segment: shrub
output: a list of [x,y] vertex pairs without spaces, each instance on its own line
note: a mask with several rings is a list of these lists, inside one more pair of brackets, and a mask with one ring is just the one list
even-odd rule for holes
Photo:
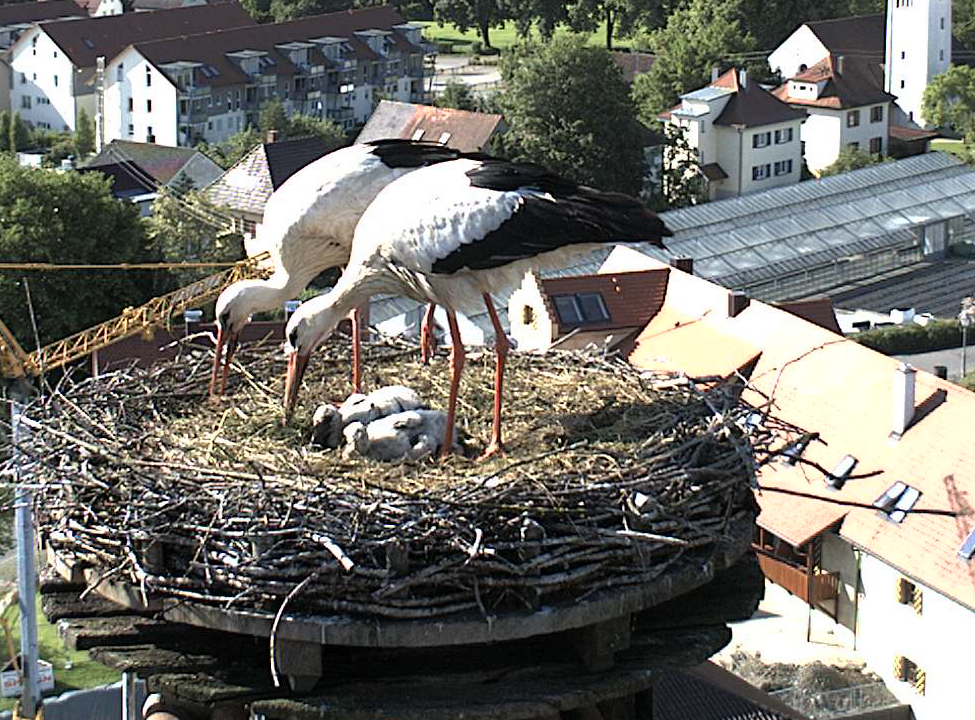
[[[962,342],[961,324],[956,320],[936,320],[930,322],[925,326],[914,324],[876,328],[850,336],[851,339],[879,352],[889,355],[910,354],[960,347]],[[975,341],[974,331],[970,340]]]
[[975,391],[975,371],[967,375],[958,382],[963,387],[971,391]]

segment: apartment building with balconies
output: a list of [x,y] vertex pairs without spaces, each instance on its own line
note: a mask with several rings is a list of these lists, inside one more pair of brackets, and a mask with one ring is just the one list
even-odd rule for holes
[[104,95],[105,141],[117,138],[189,146],[201,141],[221,142],[250,125],[256,125],[262,103],[279,100],[288,114],[301,114],[336,122],[348,129],[366,121],[381,96],[406,101],[426,98],[421,27],[409,25],[395,9],[385,6],[302,18],[290,22],[232,29],[130,45],[107,63]]

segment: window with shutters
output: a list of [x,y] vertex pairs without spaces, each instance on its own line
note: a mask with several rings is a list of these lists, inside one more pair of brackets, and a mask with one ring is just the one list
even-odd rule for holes
[[921,615],[923,610],[923,592],[921,588],[905,578],[902,577],[897,580],[895,588],[896,601],[901,604],[911,606],[915,611],[917,615]]

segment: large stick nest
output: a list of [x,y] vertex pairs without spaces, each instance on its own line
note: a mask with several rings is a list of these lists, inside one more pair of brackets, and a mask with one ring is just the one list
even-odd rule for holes
[[[340,613],[397,618],[435,617],[463,611],[491,612],[578,600],[603,590],[649,582],[679,562],[707,559],[725,538],[733,522],[755,513],[751,490],[756,468],[774,453],[770,419],[755,423],[755,411],[739,401],[733,384],[706,384],[647,376],[616,360],[556,351],[543,355],[511,353],[506,374],[504,414],[507,454],[482,462],[461,457],[408,464],[386,464],[308,445],[310,418],[317,403],[349,394],[348,344],[335,339],[314,357],[292,425],[282,426],[283,353],[269,344],[239,350],[228,395],[216,406],[205,399],[212,352],[187,345],[176,360],[77,382],[68,381],[29,411],[35,427],[25,449],[32,477],[39,481],[38,508],[42,533],[62,557],[95,567],[102,576],[131,581],[149,592],[235,607]],[[419,364],[415,347],[387,342],[366,345],[366,389],[396,382],[413,388],[434,405],[445,405],[450,366],[444,352],[429,367]],[[460,393],[459,424],[473,442],[487,440],[490,430],[494,362],[492,353],[469,354]]]

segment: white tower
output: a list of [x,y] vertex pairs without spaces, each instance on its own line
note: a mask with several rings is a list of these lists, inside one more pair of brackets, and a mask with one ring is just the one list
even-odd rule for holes
[[952,47],[951,31],[952,19],[951,0],[887,0],[885,60],[885,89],[897,97],[897,105],[908,119],[921,126],[925,125],[921,110],[923,93],[932,77],[947,70],[951,61]]

